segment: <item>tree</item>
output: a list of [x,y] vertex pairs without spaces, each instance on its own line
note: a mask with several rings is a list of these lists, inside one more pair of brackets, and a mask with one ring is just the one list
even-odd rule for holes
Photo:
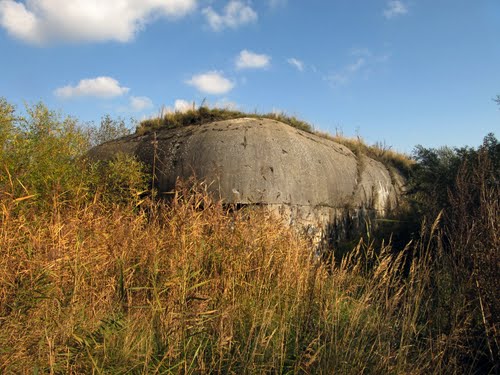
[[129,135],[131,132],[130,128],[126,126],[124,118],[113,119],[110,115],[104,115],[101,120],[99,128],[90,128],[90,140],[91,146],[95,146],[114,139],[124,136]]

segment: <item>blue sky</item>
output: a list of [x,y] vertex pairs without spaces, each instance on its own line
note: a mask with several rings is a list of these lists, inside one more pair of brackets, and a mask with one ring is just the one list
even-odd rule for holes
[[361,135],[368,143],[383,142],[399,151],[410,152],[417,143],[428,147],[478,145],[489,131],[500,137],[500,109],[492,100],[500,91],[500,0],[490,0],[181,0],[0,0],[0,95],[22,108],[23,104],[42,101],[52,108],[86,121],[98,122],[104,114],[139,119],[159,113],[161,108],[184,110],[189,103],[207,101],[210,105],[235,107],[250,112],[283,111],[312,123],[318,130],[350,136]]

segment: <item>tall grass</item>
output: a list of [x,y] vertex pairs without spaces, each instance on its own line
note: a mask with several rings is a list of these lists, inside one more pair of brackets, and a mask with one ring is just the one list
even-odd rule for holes
[[57,206],[43,215],[28,211],[15,215],[12,205],[2,201],[0,277],[0,370],[6,373],[46,372],[51,373],[268,373],[461,373],[463,363],[453,356],[453,345],[458,345],[469,320],[457,316],[446,333],[433,322],[434,304],[428,293],[435,288],[433,274],[438,268],[431,253],[441,241],[437,221],[418,243],[409,244],[404,252],[394,255],[389,243],[378,249],[363,241],[337,266],[320,262],[311,250],[309,242],[264,211],[231,211],[214,201],[201,189],[182,188],[170,203],[149,204],[140,211],[133,205],[106,205],[98,201],[61,210]]

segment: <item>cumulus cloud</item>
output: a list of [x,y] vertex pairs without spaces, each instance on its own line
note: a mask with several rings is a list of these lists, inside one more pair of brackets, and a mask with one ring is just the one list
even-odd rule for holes
[[130,109],[135,112],[140,112],[153,107],[153,103],[151,99],[147,97],[143,96],[131,96],[130,99]]
[[12,36],[34,44],[43,44],[55,41],[89,42],[113,40],[121,42],[130,41],[148,22],[161,17],[174,18],[184,16],[196,8],[197,0],[107,0],[103,1],[79,0],[28,0],[24,2],[11,0],[0,0],[0,25]]
[[259,54],[249,51],[245,49],[241,51],[236,60],[236,65],[237,69],[241,69],[264,68],[268,67],[270,64],[271,57],[267,55],[263,54]]
[[235,85],[232,81],[224,77],[221,72],[215,71],[211,71],[201,74],[195,75],[189,80],[185,82],[194,87],[201,92],[209,94],[224,94],[232,90]]
[[130,89],[126,87],[122,87],[116,79],[105,76],[80,80],[76,86],[69,85],[58,88],[54,91],[55,95],[62,98],[68,98],[86,96],[102,98],[110,98],[120,96],[126,94]]
[[256,21],[258,17],[257,13],[248,5],[239,0],[231,0],[224,8],[223,12],[221,13],[216,12],[212,7],[208,7],[202,10],[210,27],[215,31],[219,31],[225,28],[232,28],[234,29],[242,25],[248,24]]
[[400,0],[391,0],[387,2],[387,5],[383,12],[384,16],[388,19],[391,19],[395,17],[403,15],[407,13],[408,13],[408,7]]
[[182,99],[176,99],[173,106],[163,106],[159,115],[157,114],[151,115],[150,118],[155,118],[162,117],[166,114],[171,113],[184,113],[195,108],[195,103]]
[[286,60],[290,65],[294,66],[297,70],[302,71],[304,70],[304,63],[301,61],[295,58],[290,58]]

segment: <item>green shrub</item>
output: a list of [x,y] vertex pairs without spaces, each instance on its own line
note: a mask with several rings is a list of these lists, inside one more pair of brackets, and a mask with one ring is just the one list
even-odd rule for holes
[[424,147],[419,145],[414,149],[414,157],[416,161],[409,183],[410,192],[415,202],[419,207],[422,213],[426,213],[431,217],[435,217],[443,209],[451,208],[450,192],[452,195],[457,189],[457,179],[461,173],[469,173],[478,168],[482,167],[481,163],[487,159],[489,164],[488,171],[484,177],[492,183],[500,181],[500,145],[494,134],[490,133],[484,139],[483,144],[476,148],[467,147],[457,148],[442,147],[437,149]]
[[1,191],[15,199],[29,196],[35,198],[37,202],[47,203],[54,199],[59,199],[67,200],[81,193],[85,180],[85,170],[82,165],[80,158],[88,147],[88,140],[85,134],[81,130],[76,120],[70,117],[62,119],[60,115],[48,109],[41,103],[26,108],[26,116],[16,116],[13,107],[3,102],[2,107],[2,149],[1,168],[7,173],[2,173],[0,179]]
[[132,202],[137,205],[141,202],[141,196],[148,191],[149,176],[146,174],[144,165],[132,156],[121,153],[118,153],[112,160],[105,162],[97,162],[97,169],[98,176],[96,188],[104,195],[105,202],[124,203]]
[[130,200],[135,202],[139,192],[145,189],[145,179],[142,166],[136,160],[120,155],[114,160],[108,163],[98,163],[87,160],[86,153],[92,145],[129,133],[123,120],[114,120],[107,116],[103,117],[99,128],[90,128],[82,126],[77,120],[71,117],[64,117],[40,103],[26,107],[24,115],[18,115],[14,107],[4,99],[0,99],[0,175],[0,194],[16,204],[22,202],[23,205],[35,205],[41,210],[56,206],[61,207],[58,203],[79,204],[93,197],[97,192],[107,195],[107,202],[123,202]]

